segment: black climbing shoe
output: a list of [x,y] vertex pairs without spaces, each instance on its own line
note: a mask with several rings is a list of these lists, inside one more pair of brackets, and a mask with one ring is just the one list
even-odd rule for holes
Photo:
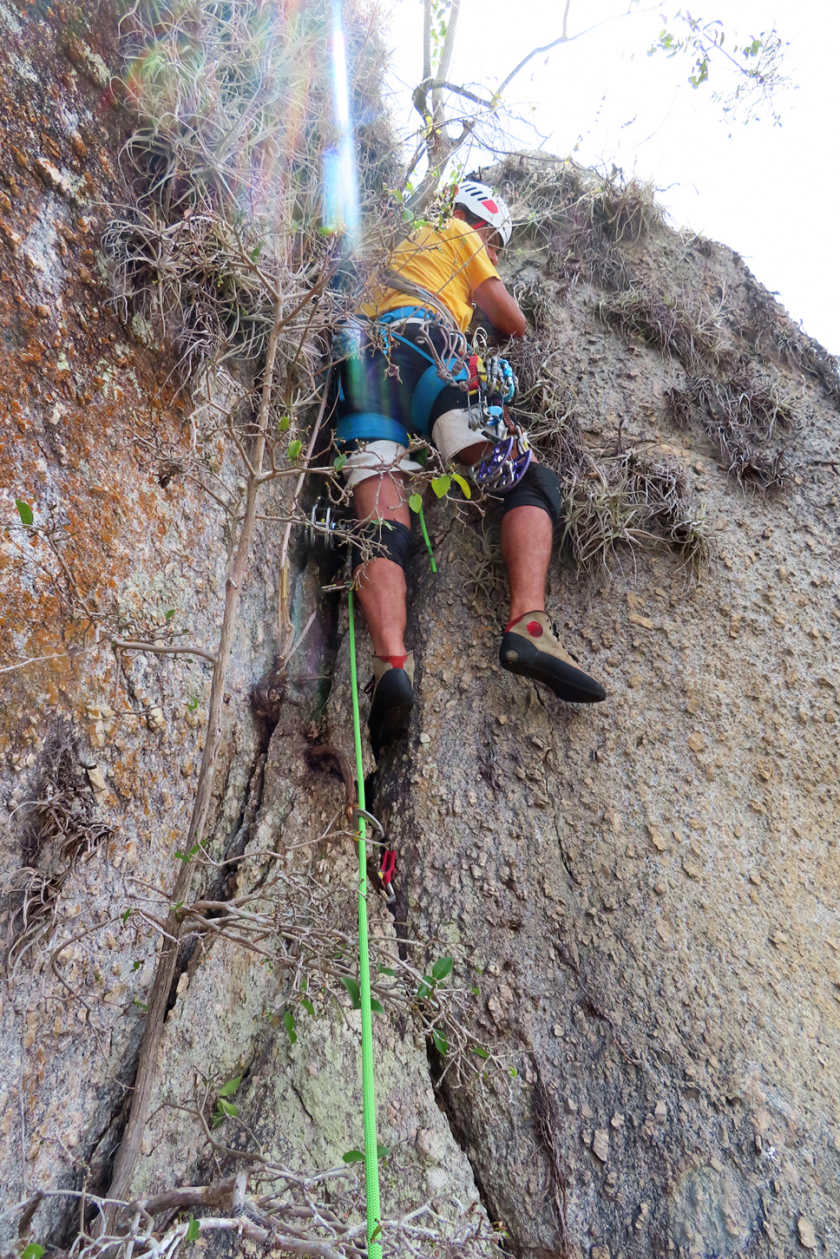
[[561,699],[574,703],[597,703],[606,699],[606,691],[598,682],[581,669],[563,647],[551,622],[545,612],[538,611],[524,614],[504,632],[498,658],[503,668],[518,675],[528,677],[545,684]]
[[413,653],[408,652],[403,668],[396,668],[388,661],[374,655],[374,685],[368,724],[369,735],[374,754],[378,756],[381,748],[407,733],[414,701],[413,683],[414,679],[414,666]]

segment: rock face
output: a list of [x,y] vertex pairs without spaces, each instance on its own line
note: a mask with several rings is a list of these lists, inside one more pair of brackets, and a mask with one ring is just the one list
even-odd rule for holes
[[[399,853],[396,910],[370,897],[379,959],[456,960],[444,987],[459,992],[447,1052],[423,1037],[417,1011],[393,1001],[376,1020],[376,1062],[384,1212],[399,1216],[429,1201],[442,1217],[501,1221],[512,1253],[524,1257],[770,1256],[840,1252],[840,892],[838,888],[838,389],[831,362],[791,324],[730,250],[646,219],[627,233],[607,214],[592,258],[582,247],[578,213],[591,184],[547,214],[544,167],[498,172],[523,221],[541,207],[551,228],[509,250],[508,277],[529,299],[534,332],[518,368],[562,385],[567,427],[597,469],[627,450],[681,471],[684,497],[704,503],[708,556],[693,572],[676,552],[641,538],[583,577],[566,545],[552,570],[548,604],[568,647],[609,689],[605,705],[575,710],[497,666],[505,607],[493,519],[459,502],[426,503],[439,574],[418,544],[410,565],[410,642],[418,662],[418,700],[410,738],[381,758],[368,802]],[[132,335],[109,310],[97,252],[126,118],[108,98],[109,16],[23,17],[3,7],[2,364],[4,535],[2,556],[4,873],[8,979],[0,1013],[0,1175],[7,1208],[37,1189],[106,1190],[130,1092],[159,936],[186,831],[203,736],[209,664],[110,648],[122,617],[163,634],[174,621],[194,645],[214,649],[230,540],[199,489],[177,474],[190,402],[173,388],[172,359]],[[237,1167],[204,1130],[229,1080],[238,1113],[209,1131],[296,1169],[330,1168],[362,1143],[357,1013],[324,969],[324,989],[301,988],[300,945],[282,935],[292,917],[353,938],[355,851],[343,825],[344,785],[310,758],[312,740],[352,753],[345,607],[323,592],[331,564],[300,539],[295,549],[295,621],[319,610],[274,732],[251,716],[247,692],[274,657],[277,534],[259,526],[229,678],[208,855],[232,866],[202,869],[200,894],[216,904],[263,892],[270,957],[223,939],[184,951],[159,1053],[156,1091],[133,1192],[211,1183]],[[745,395],[747,381],[778,409],[747,453],[722,414]],[[28,1237],[59,1246],[71,1238],[77,1207],[54,1198],[38,1207]],[[759,454],[758,480],[785,482],[763,493],[738,484]],[[325,710],[309,679],[332,677]],[[587,478],[568,484],[570,517]]]

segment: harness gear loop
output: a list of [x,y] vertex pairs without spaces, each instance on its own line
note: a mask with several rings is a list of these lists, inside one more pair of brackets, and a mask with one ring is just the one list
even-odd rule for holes
[[360,995],[362,1038],[363,1111],[368,1259],[382,1259],[382,1244],[373,1238],[380,1226],[381,1217],[377,1139],[376,1126],[368,929],[367,911],[366,829],[365,786],[358,694],[355,643],[354,598],[352,587],[348,593],[350,666],[358,806],[355,816],[358,824],[358,846],[359,868],[358,900],[360,973]]

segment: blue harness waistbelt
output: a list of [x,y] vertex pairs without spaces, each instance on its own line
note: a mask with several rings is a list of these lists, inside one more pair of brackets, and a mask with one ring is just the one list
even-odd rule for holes
[[381,414],[368,412],[350,414],[340,418],[336,426],[336,438],[338,442],[389,440],[406,447],[411,443],[408,431],[398,421]]
[[[427,438],[430,434],[430,420],[432,409],[442,391],[454,381],[466,381],[469,375],[462,357],[450,357],[444,364],[452,379],[443,379],[438,373],[437,360],[413,341],[390,329],[389,325],[409,322],[426,322],[437,318],[435,312],[423,306],[405,306],[382,313],[374,322],[385,327],[384,337],[407,347],[427,360],[430,365],[421,376],[412,395],[410,407],[410,421],[413,432]],[[391,440],[408,447],[410,441],[409,432],[403,424],[386,415],[373,412],[358,412],[340,417],[336,429],[336,438],[340,441],[358,441]],[[358,339],[352,353],[359,354]],[[359,338],[360,329],[354,335]]]

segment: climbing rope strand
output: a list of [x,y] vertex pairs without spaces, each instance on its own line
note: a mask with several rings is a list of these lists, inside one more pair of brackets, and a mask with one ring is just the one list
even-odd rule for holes
[[436,563],[423,512],[422,502],[418,512],[423,537],[427,548],[430,560],[432,572],[436,574],[438,570]]
[[[368,1249],[369,1259],[381,1259],[382,1251],[380,1241],[371,1239],[379,1226],[381,1217],[373,1065],[372,1024],[366,887],[366,833],[364,817],[358,817],[360,990],[362,1039],[363,1116]],[[360,809],[365,809],[364,779],[356,665],[353,591],[351,587],[348,597],[350,664],[358,802]]]

